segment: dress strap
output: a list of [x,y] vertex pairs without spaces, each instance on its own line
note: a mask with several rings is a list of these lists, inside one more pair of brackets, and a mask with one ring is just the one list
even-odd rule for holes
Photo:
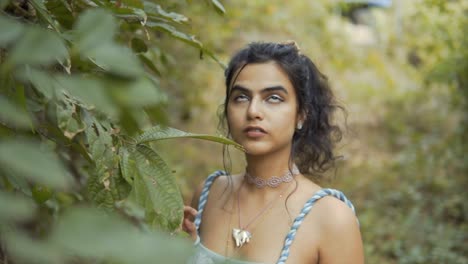
[[210,188],[216,178],[222,175],[226,175],[226,172],[221,170],[217,170],[219,171],[216,171],[210,175],[209,175],[205,181],[201,194],[199,198],[198,208],[198,212],[196,216],[194,221],[196,228],[197,232],[198,232],[201,221],[202,214],[205,206],[208,199]]
[[316,192],[304,205],[299,215],[295,219],[292,226],[285,239],[284,245],[279,258],[277,264],[284,264],[289,256],[290,247],[293,242],[296,235],[298,229],[316,201],[320,199],[329,195],[337,198],[342,201],[346,203],[347,206],[351,208],[354,213],[355,213],[354,205],[349,201],[343,193],[334,189],[326,189],[322,189]]

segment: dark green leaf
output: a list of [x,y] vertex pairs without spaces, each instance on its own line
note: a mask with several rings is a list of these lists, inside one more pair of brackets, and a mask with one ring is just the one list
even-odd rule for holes
[[20,70],[16,72],[17,77],[25,82],[29,82],[34,85],[34,87],[48,99],[54,98],[57,85],[57,81],[48,73],[44,72],[28,67],[27,66],[24,70]]
[[174,128],[166,127],[155,126],[147,130],[136,139],[138,143],[145,143],[154,141],[170,139],[177,138],[193,138],[207,140],[229,145],[232,145],[240,150],[244,151],[243,147],[237,143],[231,140],[221,136],[216,136],[204,134],[198,134],[188,133]]
[[148,59],[145,55],[139,54],[138,57],[143,64],[151,70],[153,74],[158,75],[156,76],[161,76],[161,73],[150,59]]
[[139,53],[143,53],[147,52],[148,48],[146,44],[142,39],[138,38],[132,38],[131,43],[131,47],[134,52]]
[[136,173],[135,169],[136,169],[134,160],[130,160],[129,157],[129,152],[126,147],[121,146],[119,150],[120,163],[120,167],[123,178],[130,184],[134,183],[133,182],[133,178]]
[[56,188],[66,188],[70,186],[73,181],[71,176],[65,168],[55,153],[46,147],[41,145],[37,142],[26,139],[21,140],[17,139],[0,142],[0,164],[11,169],[11,170],[32,181],[48,186]]

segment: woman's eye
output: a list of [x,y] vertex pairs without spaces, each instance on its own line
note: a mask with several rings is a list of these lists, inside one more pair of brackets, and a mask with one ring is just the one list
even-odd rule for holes
[[248,101],[249,97],[244,94],[242,94],[235,96],[234,99],[235,102],[241,102]]
[[284,101],[283,98],[277,95],[273,95],[269,96],[267,100],[270,102],[276,103],[278,102],[282,102]]

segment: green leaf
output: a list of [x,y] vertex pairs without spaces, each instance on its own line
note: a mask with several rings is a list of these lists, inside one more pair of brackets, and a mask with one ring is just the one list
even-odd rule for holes
[[136,151],[131,152],[129,159],[135,160],[137,170],[133,177],[133,187],[129,196],[130,200],[146,208],[146,219],[152,227],[162,227],[166,229],[173,230],[179,227],[182,219],[183,204],[182,197],[174,177],[171,171],[167,165],[156,152],[147,146],[143,145],[137,145]]
[[35,210],[35,205],[33,201],[25,196],[6,192],[0,190],[0,223],[4,224],[2,223],[9,221],[21,221],[29,219],[34,216]]
[[161,6],[157,4],[153,3],[149,1],[144,1],[144,8],[148,15],[149,16],[156,16],[161,17],[165,19],[169,19],[169,20],[179,24],[185,23],[189,21],[189,19],[185,16],[181,14],[173,12],[168,12],[161,8]]
[[136,57],[130,49],[113,43],[106,43],[84,53],[98,66],[103,69],[110,72],[123,77],[132,78],[137,77],[143,74],[141,65]]
[[120,163],[120,167],[123,178],[130,184],[134,183],[133,182],[133,178],[135,174],[135,165],[134,160],[130,160],[130,156],[129,152],[126,147],[122,146],[119,150]]
[[57,104],[56,114],[57,118],[58,127],[62,130],[65,136],[70,139],[74,138],[77,134],[84,131],[86,127],[79,117],[77,112],[76,105],[70,102],[66,101],[65,102]]
[[55,188],[66,188],[70,186],[73,181],[71,176],[54,152],[40,145],[38,142],[27,139],[18,140],[20,139],[12,140],[11,139],[0,142],[0,163],[1,165],[9,168],[20,175],[34,182]]
[[0,32],[2,32],[0,35],[0,47],[4,47],[4,48],[11,43],[15,41],[20,37],[24,30],[24,26],[19,22],[1,15],[0,18]]
[[40,65],[44,65],[52,63],[58,60],[61,61],[68,57],[68,52],[66,47],[61,38],[51,31],[40,28],[40,27],[31,26],[26,28],[13,49],[8,59],[11,64],[17,65],[21,64]]
[[66,263],[66,256],[59,250],[61,249],[48,241],[40,240],[36,238],[32,238],[22,232],[16,231],[9,231],[2,234],[2,239],[5,243],[8,254],[16,263],[24,263],[39,264],[43,263],[54,264],[59,264]]
[[195,36],[184,33],[179,31],[174,27],[165,23],[155,22],[150,21],[152,22],[147,22],[147,26],[153,29],[166,32],[170,34],[173,37],[189,44],[196,47],[201,47],[204,45],[199,41],[197,40]]
[[88,106],[88,109],[96,108],[107,114],[111,117],[115,117],[117,114],[117,108],[111,100],[106,92],[104,83],[97,79],[88,77],[80,76],[56,75],[55,79],[57,82],[58,89],[66,92],[77,98],[83,103]]
[[136,53],[144,53],[148,51],[148,48],[145,42],[140,38],[132,38],[131,42],[131,46],[132,50]]
[[144,9],[144,6],[142,1],[140,0],[122,0],[122,3],[127,6],[140,9]]
[[217,0],[211,0],[212,3],[215,8],[216,11],[220,14],[225,14],[226,12],[224,6]]
[[140,107],[149,106],[166,102],[167,100],[167,95],[156,86],[154,82],[146,78],[140,78],[136,81],[132,82],[124,87],[118,87],[120,86],[125,86],[121,84],[114,84],[110,83],[107,85],[112,85],[113,88],[111,92],[114,96],[114,99],[121,105],[133,107]]
[[31,121],[27,113],[21,108],[0,95],[0,122],[2,122],[16,127],[25,129],[30,127]]
[[93,9],[86,10],[79,18],[75,26],[76,41],[76,45],[80,53],[86,54],[94,50],[99,48],[103,45],[107,44],[112,43],[114,37],[117,29],[117,23],[113,16],[109,13],[102,9],[97,8]]
[[34,85],[35,88],[41,93],[49,100],[54,98],[56,89],[58,85],[56,80],[48,73],[41,71],[28,67],[24,68],[26,69],[16,71],[16,76],[25,82],[29,82]]
[[60,32],[55,23],[44,4],[43,0],[32,0],[28,2],[37,10],[38,16],[41,20],[45,21],[48,25],[47,27],[49,27],[53,28],[55,32]]
[[[10,0],[0,0],[0,10],[3,10],[10,2]],[[0,30],[2,33],[3,31]]]
[[54,229],[51,238],[53,244],[61,247],[63,251],[78,256],[95,258],[98,260],[113,260],[119,263],[133,263],[137,264],[154,263],[156,259],[158,263],[186,263],[192,251],[192,246],[188,243],[161,233],[147,232],[143,233],[129,223],[123,220],[119,215],[111,213],[105,214],[100,210],[88,208],[75,208],[72,210],[68,210],[59,220],[57,225]]
[[197,134],[189,133],[173,128],[168,127],[154,126],[146,131],[138,137],[136,139],[138,143],[145,143],[154,141],[170,139],[179,138],[193,138],[206,140],[220,143],[228,145],[232,145],[238,149],[244,151],[243,147],[237,143],[231,140],[221,136],[216,136],[204,134]]
[[150,59],[145,56],[146,55],[139,54],[138,57],[143,64],[152,71],[152,73],[158,76],[161,76],[161,73]]

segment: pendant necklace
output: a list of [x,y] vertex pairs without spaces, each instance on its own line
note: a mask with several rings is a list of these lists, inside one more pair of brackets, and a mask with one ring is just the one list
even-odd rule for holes
[[[240,201],[240,192],[242,187],[244,183],[244,178],[238,191],[237,196],[237,203],[239,222],[239,228],[232,228],[232,235],[235,242],[237,248],[242,247],[245,243],[249,243],[251,238],[252,238],[252,234],[247,229],[250,225],[272,207],[275,201],[284,196],[282,195],[290,188],[286,187],[285,190],[277,197],[276,197],[271,201],[256,215],[243,227],[241,222]],[[298,173],[291,174],[292,177],[298,174]],[[246,172],[246,177],[248,175]]]

